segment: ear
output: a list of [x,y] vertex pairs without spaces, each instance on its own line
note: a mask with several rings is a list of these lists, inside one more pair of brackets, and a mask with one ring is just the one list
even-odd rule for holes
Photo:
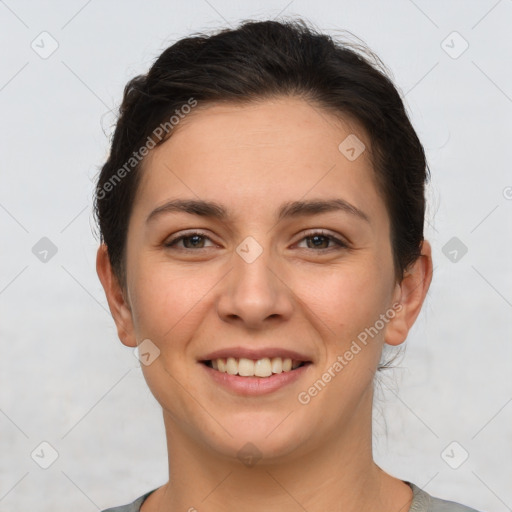
[[118,336],[122,343],[127,346],[133,347],[137,346],[133,325],[133,321],[131,309],[129,304],[125,299],[122,289],[112,269],[108,255],[108,248],[103,242],[97,251],[96,266],[97,273],[105,292],[110,310],[117,328]]
[[396,286],[392,304],[399,303],[403,306],[388,323],[385,334],[385,342],[390,345],[398,345],[402,343],[406,340],[408,333],[420,312],[432,279],[432,263],[431,248],[430,244],[427,240],[423,240],[420,257],[404,272],[404,276],[402,282]]

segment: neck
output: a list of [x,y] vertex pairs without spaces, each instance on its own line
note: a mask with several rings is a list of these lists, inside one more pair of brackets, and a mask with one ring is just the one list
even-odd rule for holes
[[212,512],[243,510],[249,512],[261,511],[274,512],[303,509],[309,512],[317,512],[336,509],[351,512],[374,508],[407,511],[412,498],[412,491],[406,484],[382,471],[372,460],[371,397],[332,439],[306,440],[301,447],[285,457],[272,459],[264,458],[250,466],[242,464],[239,460],[222,456],[208,448],[200,445],[179,429],[168,414],[164,411],[169,456],[169,482],[152,494],[144,504],[142,512],[207,511]]

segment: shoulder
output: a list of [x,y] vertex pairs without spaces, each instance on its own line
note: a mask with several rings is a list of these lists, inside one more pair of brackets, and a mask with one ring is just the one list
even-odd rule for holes
[[409,512],[480,512],[474,509],[459,503],[438,498],[430,495],[414,484],[410,482],[407,482],[413,490],[414,498]]
[[126,505],[119,506],[106,509],[100,512],[139,512],[143,502],[150,494],[157,489],[153,489],[138,498],[134,501]]

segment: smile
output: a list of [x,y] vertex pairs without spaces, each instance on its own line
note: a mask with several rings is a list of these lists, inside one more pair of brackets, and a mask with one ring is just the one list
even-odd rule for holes
[[199,366],[204,369],[208,378],[212,379],[213,383],[230,392],[243,396],[256,396],[267,395],[281,390],[295,382],[305,375],[313,365],[311,361],[302,361],[294,359],[277,357],[256,359],[225,357],[199,361]]
[[236,375],[244,377],[255,377],[266,378],[275,374],[279,374],[285,372],[290,372],[309,363],[305,361],[295,360],[290,358],[272,357],[266,357],[255,360],[244,358],[226,357],[228,358],[218,358],[210,360],[202,361],[207,366],[222,373],[226,373],[230,375]]

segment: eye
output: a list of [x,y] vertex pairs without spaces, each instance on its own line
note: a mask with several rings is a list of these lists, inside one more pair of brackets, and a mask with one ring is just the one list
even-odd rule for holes
[[200,232],[192,232],[175,238],[165,242],[164,246],[169,248],[172,247],[176,247],[179,242],[183,242],[183,246],[177,248],[182,249],[200,249],[205,248],[204,244],[205,240],[212,240],[204,234]]
[[[316,252],[328,251],[337,247],[340,248],[348,248],[348,245],[340,240],[336,237],[320,230],[318,230],[307,234],[299,243],[306,240],[308,249],[316,249]],[[201,232],[196,231],[179,236],[164,243],[165,248],[175,248],[187,250],[202,249],[206,248],[205,241],[212,241],[208,236]],[[184,243],[181,247],[177,246],[180,242]]]
[[[314,249],[318,250],[315,252],[320,252],[338,247],[339,248],[348,248],[348,245],[332,235],[320,230],[321,231],[315,231],[310,233],[301,240],[300,242],[307,240],[307,248]],[[326,244],[329,245],[330,243],[335,245],[330,247],[326,246]],[[311,244],[308,243],[311,240]]]

